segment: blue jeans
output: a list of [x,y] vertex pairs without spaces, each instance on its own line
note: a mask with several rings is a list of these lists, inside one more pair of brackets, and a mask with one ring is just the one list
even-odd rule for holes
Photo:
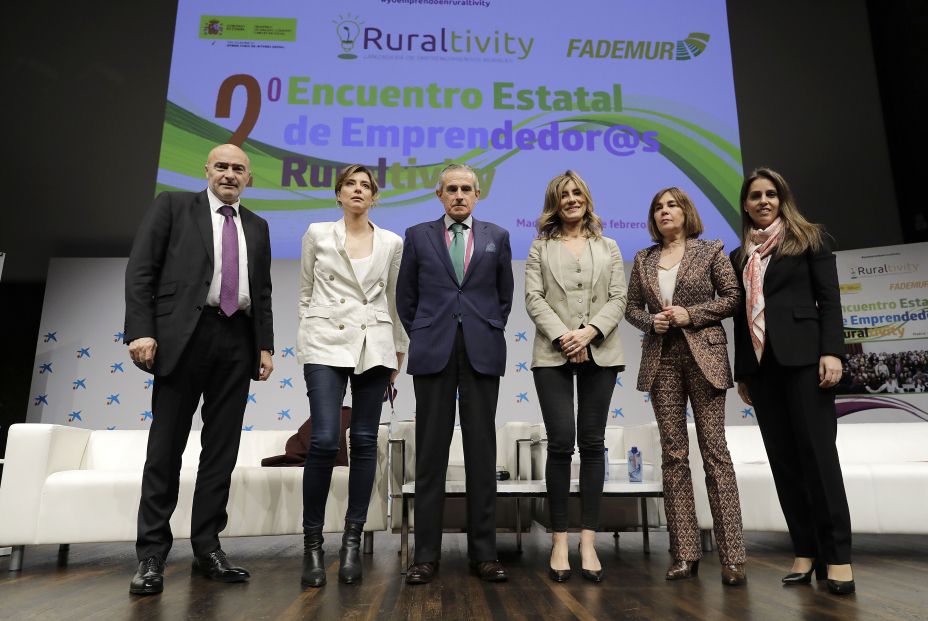
[[309,450],[304,468],[303,485],[303,529],[323,527],[326,501],[328,495],[333,469],[339,448],[341,424],[341,409],[349,379],[352,391],[352,409],[350,433],[349,503],[345,521],[361,524],[365,523],[376,469],[378,428],[380,420],[383,398],[392,370],[382,366],[375,367],[361,374],[354,374],[351,368],[312,364],[304,364],[304,375],[313,423]]

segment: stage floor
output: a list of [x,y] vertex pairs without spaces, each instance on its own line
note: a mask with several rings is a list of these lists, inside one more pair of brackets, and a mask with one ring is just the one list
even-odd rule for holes
[[[892,621],[926,619],[928,595],[928,536],[857,535],[854,542],[857,594],[840,598],[827,593],[824,584],[786,588],[779,584],[792,559],[785,533],[747,533],[748,585],[740,588],[723,587],[719,577],[719,562],[715,552],[706,554],[696,579],[668,583],[662,578],[670,561],[666,531],[651,533],[651,555],[644,555],[640,533],[621,534],[618,554],[610,532],[598,535],[597,550],[605,570],[605,580],[599,586],[580,579],[575,546],[570,555],[576,573],[567,583],[555,584],[545,575],[551,537],[536,526],[523,538],[524,553],[516,553],[515,534],[498,534],[498,549],[511,578],[504,584],[485,584],[467,573],[466,535],[446,533],[440,574],[432,585],[406,586],[399,571],[399,535],[377,533],[373,555],[365,556],[363,583],[350,587],[337,582],[339,534],[326,535],[325,549],[329,584],[321,589],[300,590],[302,537],[227,538],[222,545],[232,561],[253,573],[250,583],[223,585],[190,574],[191,553],[188,540],[177,541],[166,571],[164,594],[148,597],[129,596],[128,585],[135,567],[132,543],[72,545],[67,563],[60,565],[58,546],[27,546],[23,572],[8,572],[9,557],[0,557],[0,619],[161,619],[318,619],[474,620],[491,619],[671,619],[716,620],[851,619]],[[580,536],[571,533],[573,547]]]

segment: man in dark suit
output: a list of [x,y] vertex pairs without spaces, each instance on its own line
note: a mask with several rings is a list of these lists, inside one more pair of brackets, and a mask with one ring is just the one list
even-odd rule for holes
[[480,195],[478,178],[471,168],[454,163],[442,172],[436,193],[445,208],[444,217],[409,228],[406,232],[396,296],[397,312],[410,338],[407,367],[414,380],[416,403],[416,499],[415,558],[407,573],[407,584],[429,583],[437,571],[440,554],[445,478],[457,400],[463,437],[467,490],[468,550],[472,571],[488,582],[506,581],[506,572],[496,557],[495,524],[496,410],[500,378],[505,372],[506,352],[504,329],[512,305],[513,285],[509,232],[491,223],[478,221],[470,215]]
[[154,375],[151,426],[143,475],[136,548],[140,566],[129,587],[132,594],[152,594],[162,592],[164,564],[173,541],[169,520],[177,504],[181,460],[198,402],[203,397],[200,460],[192,507],[191,542],[195,554],[194,571],[221,582],[239,582],[249,579],[248,572],[229,563],[219,545],[218,533],[226,526],[230,478],[236,459],[250,379],[266,380],[272,372],[273,334],[268,223],[239,204],[239,196],[251,178],[249,157],[238,147],[227,143],[211,150],[205,168],[209,188],[201,192],[164,192],[158,196],[144,218],[132,248],[126,272],[126,303],[125,338],[133,363]]

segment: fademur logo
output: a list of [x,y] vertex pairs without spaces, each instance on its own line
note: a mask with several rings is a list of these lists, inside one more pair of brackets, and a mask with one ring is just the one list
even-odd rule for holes
[[670,41],[662,41],[587,39],[568,39],[566,57],[571,58],[607,58],[629,60],[688,61],[702,54],[705,50],[710,39],[710,35],[706,33],[692,32],[684,40]]
[[333,20],[342,52],[337,57],[344,59],[356,59],[354,52],[356,47],[368,52],[406,52],[447,55],[456,54],[499,56],[522,60],[526,59],[531,53],[534,43],[534,37],[524,37],[499,30],[479,32],[467,28],[463,32],[442,26],[431,32],[388,31],[376,26],[365,26],[360,17],[349,13]]

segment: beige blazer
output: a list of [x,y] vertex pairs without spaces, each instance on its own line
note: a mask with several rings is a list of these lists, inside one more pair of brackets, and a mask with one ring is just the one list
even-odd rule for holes
[[624,358],[617,327],[624,314],[626,303],[626,285],[622,256],[614,239],[604,238],[588,240],[593,266],[592,287],[584,319],[570,315],[567,303],[567,266],[562,266],[557,246],[562,241],[536,239],[531,246],[526,263],[525,284],[525,301],[528,314],[536,326],[531,367],[559,366],[567,362],[567,357],[552,344],[567,332],[583,325],[593,325],[604,336],[591,341],[592,360],[601,367],[624,365]]
[[362,282],[357,279],[345,249],[346,227],[343,219],[336,222],[312,223],[302,239],[301,276],[299,307],[300,320],[297,338],[297,359],[302,364],[311,363],[353,368],[355,373],[361,373],[377,365],[397,369],[397,352],[407,352],[408,338],[396,313],[395,291],[404,242],[398,235],[374,225],[373,247],[370,270]]

